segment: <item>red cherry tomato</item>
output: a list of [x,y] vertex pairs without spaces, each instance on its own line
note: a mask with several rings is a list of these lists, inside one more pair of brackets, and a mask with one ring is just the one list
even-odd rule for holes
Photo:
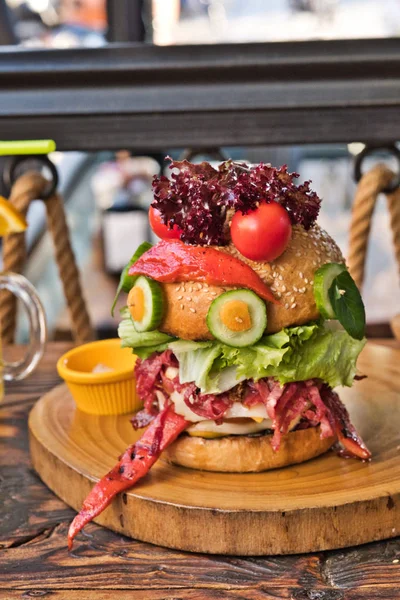
[[160,211],[150,205],[149,214],[149,219],[150,225],[153,231],[156,235],[162,239],[179,239],[182,232],[182,230],[175,224],[172,229],[162,222],[161,217]]
[[233,243],[242,255],[251,260],[258,261],[272,261],[282,254],[286,248],[290,240],[292,232],[292,226],[288,212],[278,203],[274,201],[269,203],[264,202],[256,209],[245,214],[238,210],[233,216],[231,226],[231,235]]

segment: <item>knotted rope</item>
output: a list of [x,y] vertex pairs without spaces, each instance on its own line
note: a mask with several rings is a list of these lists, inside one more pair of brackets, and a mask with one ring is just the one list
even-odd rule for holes
[[[94,339],[94,335],[82,290],[79,273],[70,241],[62,197],[57,193],[55,193],[45,201],[48,227],[52,236],[56,260],[71,319],[74,340],[80,343]],[[25,215],[28,209],[30,202],[43,196],[48,185],[48,181],[40,174],[32,171],[24,174],[16,180],[13,186],[9,200],[17,209]],[[25,237],[23,233],[9,235],[4,238],[3,249],[4,270],[21,273],[26,259],[26,252]],[[13,343],[15,334],[16,318],[16,298],[10,292],[4,292],[0,299],[0,316],[2,327],[2,338],[4,343]]]
[[[350,272],[358,287],[361,288],[364,280],[366,259],[367,255],[369,235],[372,222],[372,218],[378,195],[384,191],[396,175],[383,164],[379,164],[363,175],[357,187],[353,207],[350,234],[348,258],[347,262]],[[387,198],[396,259],[400,274],[400,189],[398,188],[391,193],[384,192]],[[400,314],[392,320],[392,328],[396,337],[400,340]]]
[[347,261],[350,272],[358,287],[361,288],[363,284],[370,229],[371,227],[373,213],[378,195],[386,188],[394,176],[393,172],[384,165],[379,164],[363,175],[357,187],[353,205],[349,244],[348,260]]
[[390,214],[390,219],[393,239],[395,254],[395,259],[396,257],[400,278],[400,190],[398,189],[393,192],[389,194],[387,194],[388,206]]

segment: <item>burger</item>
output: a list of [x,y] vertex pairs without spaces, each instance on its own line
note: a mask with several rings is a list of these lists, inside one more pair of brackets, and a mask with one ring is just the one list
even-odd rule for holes
[[342,253],[332,238],[316,224],[321,201],[308,183],[297,184],[298,174],[266,164],[254,165],[225,161],[216,168],[205,162],[171,161],[172,175],[153,178],[154,201],[149,212],[150,225],[161,241],[155,245],[141,244],[123,271],[117,293],[128,293],[119,329],[122,346],[131,348],[138,357],[135,368],[137,391],[145,407],[131,419],[134,429],[146,428],[142,438],[127,449],[115,467],[93,489],[70,528],[69,545],[79,530],[110,503],[113,497],[143,477],[159,457],[174,464],[193,469],[239,473],[267,471],[315,458],[333,447],[342,456],[368,460],[372,456],[349,419],[348,411],[333,388],[352,385],[361,375],[357,373],[356,360],[365,343],[365,311],[359,292],[346,267]]

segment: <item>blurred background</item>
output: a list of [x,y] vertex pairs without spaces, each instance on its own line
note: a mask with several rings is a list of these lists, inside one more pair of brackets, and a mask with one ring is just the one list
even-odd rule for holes
[[[245,0],[149,0],[144,2],[145,18],[145,39],[158,45],[235,42],[258,42],[321,39],[350,39],[392,37],[400,34],[400,3],[396,0]],[[107,43],[111,11],[106,0],[6,0],[11,26],[10,38],[24,44],[43,44],[58,47],[67,47],[80,44],[91,46]],[[125,0],[118,2],[122,8]],[[132,0],[131,4],[135,5],[137,0]]]
[[[327,39],[393,38],[400,35],[400,2],[395,0],[228,0],[34,0],[0,0],[0,45],[44,48],[100,47],[112,42],[144,42],[161,46],[188,44],[214,44],[217,55],[219,43],[270,42]],[[83,280],[95,326],[100,337],[115,335],[117,320],[110,317],[110,307],[120,271],[140,242],[153,236],[147,225],[147,211],[152,199],[151,188],[152,176],[165,169],[164,154],[178,158],[184,149],[164,149],[158,153],[133,155],[123,149],[119,152],[56,152],[50,156],[58,170],[76,257],[83,273]],[[223,156],[254,162],[269,162],[276,166],[287,164],[289,169],[300,173],[303,180],[312,180],[312,187],[323,199],[320,223],[337,241],[346,254],[352,202],[354,196],[353,161],[363,144],[344,144],[221,148]],[[378,204],[373,224],[364,294],[370,333],[388,336],[387,322],[399,311],[400,293],[385,201],[383,197]],[[35,202],[30,209],[28,238],[29,254],[25,273],[37,288],[46,308],[51,334],[55,339],[67,339],[70,333],[64,298],[54,262],[50,239],[45,227],[44,206]],[[19,341],[27,340],[27,327],[22,318],[18,336]],[[387,163],[396,171],[397,165],[389,158]]]

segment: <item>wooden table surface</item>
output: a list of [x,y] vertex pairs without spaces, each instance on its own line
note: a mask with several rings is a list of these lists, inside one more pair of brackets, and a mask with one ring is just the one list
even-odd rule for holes
[[400,538],[349,549],[315,554],[275,557],[245,558],[187,554],[131,540],[93,524],[86,526],[84,536],[76,541],[73,553],[67,553],[66,540],[68,525],[75,513],[43,485],[31,468],[28,449],[27,416],[35,401],[59,382],[55,367],[56,359],[70,346],[64,343],[50,343],[38,370],[27,380],[7,385],[7,393],[0,412],[0,598],[10,600],[17,598],[41,598],[75,600],[110,599],[121,600],[153,600],[210,599],[273,600],[282,599],[305,600],[394,600],[400,598]]

